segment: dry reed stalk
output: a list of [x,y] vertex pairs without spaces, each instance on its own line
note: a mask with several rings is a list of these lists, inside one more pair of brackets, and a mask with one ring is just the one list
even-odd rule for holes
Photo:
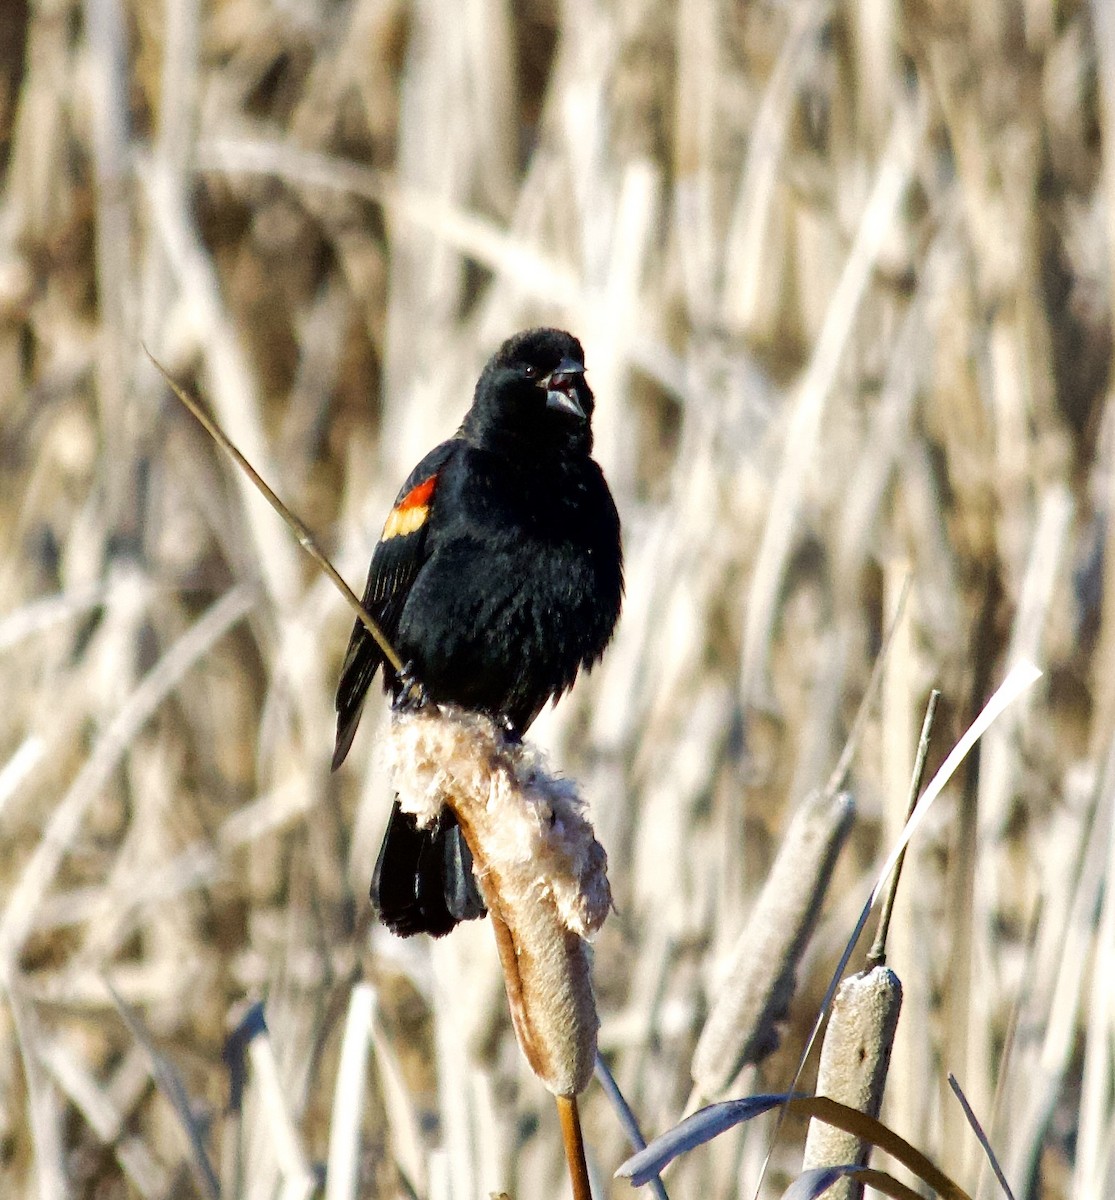
[[58,1106],[54,1085],[41,1058],[41,1050],[45,1044],[45,1038],[34,1008],[24,994],[21,982],[8,971],[4,980],[7,1002],[22,1062],[27,1093],[28,1116],[33,1152],[33,1165],[28,1174],[38,1196],[45,1200],[60,1200],[67,1195],[66,1175],[63,1144],[58,1119]]
[[383,1095],[389,1136],[398,1170],[411,1189],[420,1195],[425,1191],[426,1161],[418,1111],[407,1089],[401,1065],[394,1046],[377,1024],[373,1026],[372,1036],[378,1076]]
[[77,835],[84,816],[138,731],[202,655],[209,652],[214,642],[249,611],[254,599],[249,591],[238,589],[230,592],[200,619],[144,678],[104,732],[84,768],[58,806],[38,850],[24,869],[18,884],[8,896],[0,920],[0,966],[7,971],[21,949],[45,893]]
[[372,1036],[375,1004],[375,990],[367,984],[357,984],[350,997],[335,1088],[333,1116],[330,1125],[330,1137],[325,1194],[326,1200],[356,1200],[359,1178],[360,1136],[364,1107],[363,1101],[367,1083],[367,1065]]
[[[880,1112],[902,999],[902,986],[897,976],[885,964],[887,939],[906,853],[905,846],[888,861],[890,877],[866,971],[829,987],[812,1037],[795,1075],[795,1086],[822,1019],[828,1016],[816,1087],[816,1096],[827,1096],[875,1119]],[[862,1194],[862,1179],[847,1170],[848,1166],[865,1166],[870,1143],[851,1131],[838,1130],[815,1118],[810,1122],[803,1162],[803,1176],[832,1168],[841,1173],[831,1185],[841,1196],[859,1198]],[[931,692],[911,773],[906,806],[906,824],[910,823],[918,805],[940,692]],[[904,583],[895,621],[875,669],[876,676],[884,675],[894,640],[901,651],[906,592]],[[842,972],[859,937],[869,908],[879,894],[879,885],[873,890],[871,901],[860,917],[842,957],[837,976]],[[866,696],[858,720],[862,719],[868,701]],[[857,741],[855,729],[848,743],[850,747]]]
[[799,508],[806,470],[811,464],[821,426],[823,412],[869,281],[910,179],[923,119],[915,112],[899,110],[868,201],[861,216],[857,236],[832,297],[808,368],[802,378],[786,432],[784,456],[770,498],[769,514],[755,566],[748,602],[741,673],[741,694],[745,702],[754,703],[765,686],[765,651],[770,642],[776,604],[790,550],[794,519]]
[[785,236],[778,226],[777,191],[797,95],[818,57],[820,28],[831,12],[828,0],[813,0],[795,6],[778,57],[752,125],[749,148],[743,166],[726,245],[725,286],[725,311],[733,326],[753,340],[766,341],[776,330],[785,254]]
[[593,1200],[581,1124],[576,1095],[559,1095],[556,1100],[569,1169],[573,1200]]
[[[1104,870],[1105,845],[1112,818],[1110,797],[1096,779],[1077,780],[1072,813],[1064,814],[1070,832],[1063,832],[1047,856],[1041,915],[1034,944],[1034,962],[1030,987],[1020,996],[1024,1005],[1001,1112],[1014,1113],[1007,1138],[996,1125],[991,1129],[997,1145],[1007,1147],[1006,1172],[1009,1178],[1024,1179],[1032,1177],[1072,1052],[1072,1042],[1086,974],[1085,964]],[[1064,879],[1076,879],[1075,887],[1066,893]]]
[[89,104],[97,210],[95,260],[101,330],[96,358],[97,390],[105,436],[112,439],[121,453],[112,460],[107,473],[107,516],[112,525],[122,530],[133,528],[137,509],[134,474],[137,455],[134,398],[127,382],[131,372],[131,343],[135,327],[135,288],[137,273],[132,251],[135,213],[128,200],[130,117],[126,85],[125,17],[121,0],[84,0],[83,13],[88,44]]
[[45,741],[37,734],[31,734],[24,739],[16,750],[0,769],[0,815],[6,802],[17,791],[42,758],[46,749]]
[[[1021,758],[1032,711],[1032,700],[1018,708],[987,737],[981,754],[978,798],[979,810],[972,870],[971,953],[971,991],[968,1001],[965,1076],[966,1091],[975,1111],[992,1113],[1002,1020],[1001,1012],[1008,990],[1004,981],[996,977],[992,944],[1000,936],[995,930],[1014,886],[1006,836],[1020,790]],[[1072,516],[1072,501],[1065,489],[1055,484],[1040,498],[1026,568],[1020,584],[1017,613],[1008,651],[1011,658],[1042,662],[1056,584],[1061,572]],[[978,1147],[968,1154],[968,1176],[979,1170]]]
[[86,1070],[78,1055],[58,1041],[48,1042],[41,1052],[42,1064],[89,1124],[104,1145],[113,1147],[113,1153],[123,1173],[142,1197],[154,1197],[164,1195],[169,1185],[167,1173],[140,1137],[125,1132],[126,1117],[110,1096]]
[[508,234],[499,224],[467,209],[458,208],[431,191],[400,185],[395,178],[337,158],[298,149],[288,145],[220,137],[201,142],[198,147],[199,167],[206,171],[280,178],[303,189],[327,189],[362,197],[381,205],[390,218],[412,226],[485,268],[513,280],[551,303],[573,306],[581,300],[579,278],[567,265],[540,252],[529,243]]
[[1109,828],[1106,861],[1102,870],[1104,880],[1103,899],[1096,925],[1095,959],[1092,964],[1091,987],[1085,1008],[1088,1033],[1081,1085],[1079,1139],[1073,1181],[1077,1194],[1105,1195],[1115,1182],[1110,1150],[1111,1138],[1110,1110],[1113,1057],[1110,1039],[1106,1031],[1110,1029],[1115,1005],[1115,903],[1110,882],[1115,876],[1115,826],[1114,822]]
[[448,1177],[455,1184],[459,1181],[468,1191],[479,1192],[482,1187],[497,1183],[496,1179],[482,1180],[479,1175],[477,1124],[469,1041],[462,1028],[466,1023],[468,1010],[473,1007],[468,994],[463,991],[464,973],[458,967],[458,959],[465,953],[459,944],[443,943],[433,948],[431,954],[433,973],[433,1007],[435,1015],[434,1044],[437,1072],[437,1093],[443,1121],[440,1142],[445,1152]]
[[[279,1194],[284,1200],[307,1200],[314,1189],[315,1183],[290,1108],[285,1087],[280,1075],[271,1038],[265,1028],[251,1039],[248,1046],[250,1065],[251,1093],[255,1096],[260,1123],[265,1127],[271,1141],[271,1151],[278,1174]],[[256,1177],[249,1189],[249,1195],[264,1193],[263,1178]]]
[[[1104,226],[1107,269],[1104,275],[1108,313],[1115,307],[1115,145],[1115,15],[1101,0],[1092,0],[1090,7],[1095,45],[1098,97],[1096,116],[1105,137],[1099,163],[1102,182]],[[1106,672],[1100,672],[1095,681],[1099,712],[1092,748],[1094,753],[1100,753],[1115,730],[1115,686]],[[1110,661],[1115,645],[1115,626],[1105,606],[1096,652],[1100,663]],[[1108,521],[1105,537],[1106,543],[1102,567],[1107,595],[1111,594],[1110,582],[1115,571],[1115,555],[1110,552],[1115,535],[1115,523]],[[1109,460],[1115,445],[1115,424],[1109,399],[1106,415],[1106,456]]]

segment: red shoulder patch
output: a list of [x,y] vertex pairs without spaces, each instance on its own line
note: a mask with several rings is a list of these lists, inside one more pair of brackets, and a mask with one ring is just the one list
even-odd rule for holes
[[437,475],[434,474],[410,490],[396,506],[395,511],[427,506],[435,487]]
[[427,479],[416,485],[399,500],[389,514],[380,539],[385,541],[398,536],[404,536],[416,532],[425,522],[428,516],[430,499],[435,489],[437,477],[436,473]]

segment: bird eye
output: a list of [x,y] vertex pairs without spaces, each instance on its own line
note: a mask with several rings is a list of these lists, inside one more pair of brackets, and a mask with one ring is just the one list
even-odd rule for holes
[[526,378],[535,378],[538,372],[536,367],[530,364],[526,364],[522,370]]

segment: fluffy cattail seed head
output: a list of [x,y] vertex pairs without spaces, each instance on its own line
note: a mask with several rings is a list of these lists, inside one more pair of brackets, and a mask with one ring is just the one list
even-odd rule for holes
[[483,716],[449,708],[426,709],[394,715],[385,750],[402,809],[414,814],[420,825],[431,825],[446,804],[454,811],[473,856],[476,879],[492,918],[515,1029],[528,1063],[547,1087],[557,1095],[575,1095],[585,1087],[593,1072],[599,1023],[592,990],[589,939],[600,928],[612,905],[604,850],[596,840],[574,783],[550,774],[539,751],[525,743],[511,742],[494,722]]

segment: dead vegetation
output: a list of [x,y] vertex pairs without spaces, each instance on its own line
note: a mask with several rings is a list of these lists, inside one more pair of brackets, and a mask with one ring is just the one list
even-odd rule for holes
[[[6,1196],[306,1196],[325,1179],[327,1196],[554,1196],[565,1171],[552,1108],[515,1049],[491,932],[480,923],[435,946],[397,942],[369,924],[365,894],[390,796],[372,711],[343,772],[329,776],[333,687],[351,616],[271,513],[173,400],[143,346],[206,398],[229,433],[358,583],[396,485],[420,454],[454,428],[484,357],[511,330],[546,320],[584,340],[597,403],[597,445],[625,521],[628,604],[605,664],[534,731],[591,803],[618,907],[595,944],[601,1048],[648,1135],[676,1122],[691,1091],[694,1049],[792,812],[831,772],[903,584],[910,582],[875,711],[850,772],[857,817],[799,978],[782,1049],[757,1068],[756,1088],[784,1088],[865,890],[902,821],[924,701],[939,686],[938,760],[1018,657],[1033,658],[1046,675],[992,731],[911,845],[888,945],[904,993],[883,1118],[974,1192],[995,1187],[945,1077],[956,1074],[1020,1197],[1102,1196],[1112,1191],[1114,896],[1104,888],[1115,843],[1115,603],[1109,604],[1115,411],[1108,399],[1115,224],[1115,10],[1102,0],[615,1],[461,0],[210,0],[7,0],[0,18],[0,845],[0,1191]],[[753,1195],[769,1127],[738,1130],[680,1162],[667,1181],[674,1197]],[[603,1188],[628,1146],[599,1089],[582,1098],[590,1160]],[[773,1196],[801,1166],[802,1127],[786,1127],[763,1192]]]

